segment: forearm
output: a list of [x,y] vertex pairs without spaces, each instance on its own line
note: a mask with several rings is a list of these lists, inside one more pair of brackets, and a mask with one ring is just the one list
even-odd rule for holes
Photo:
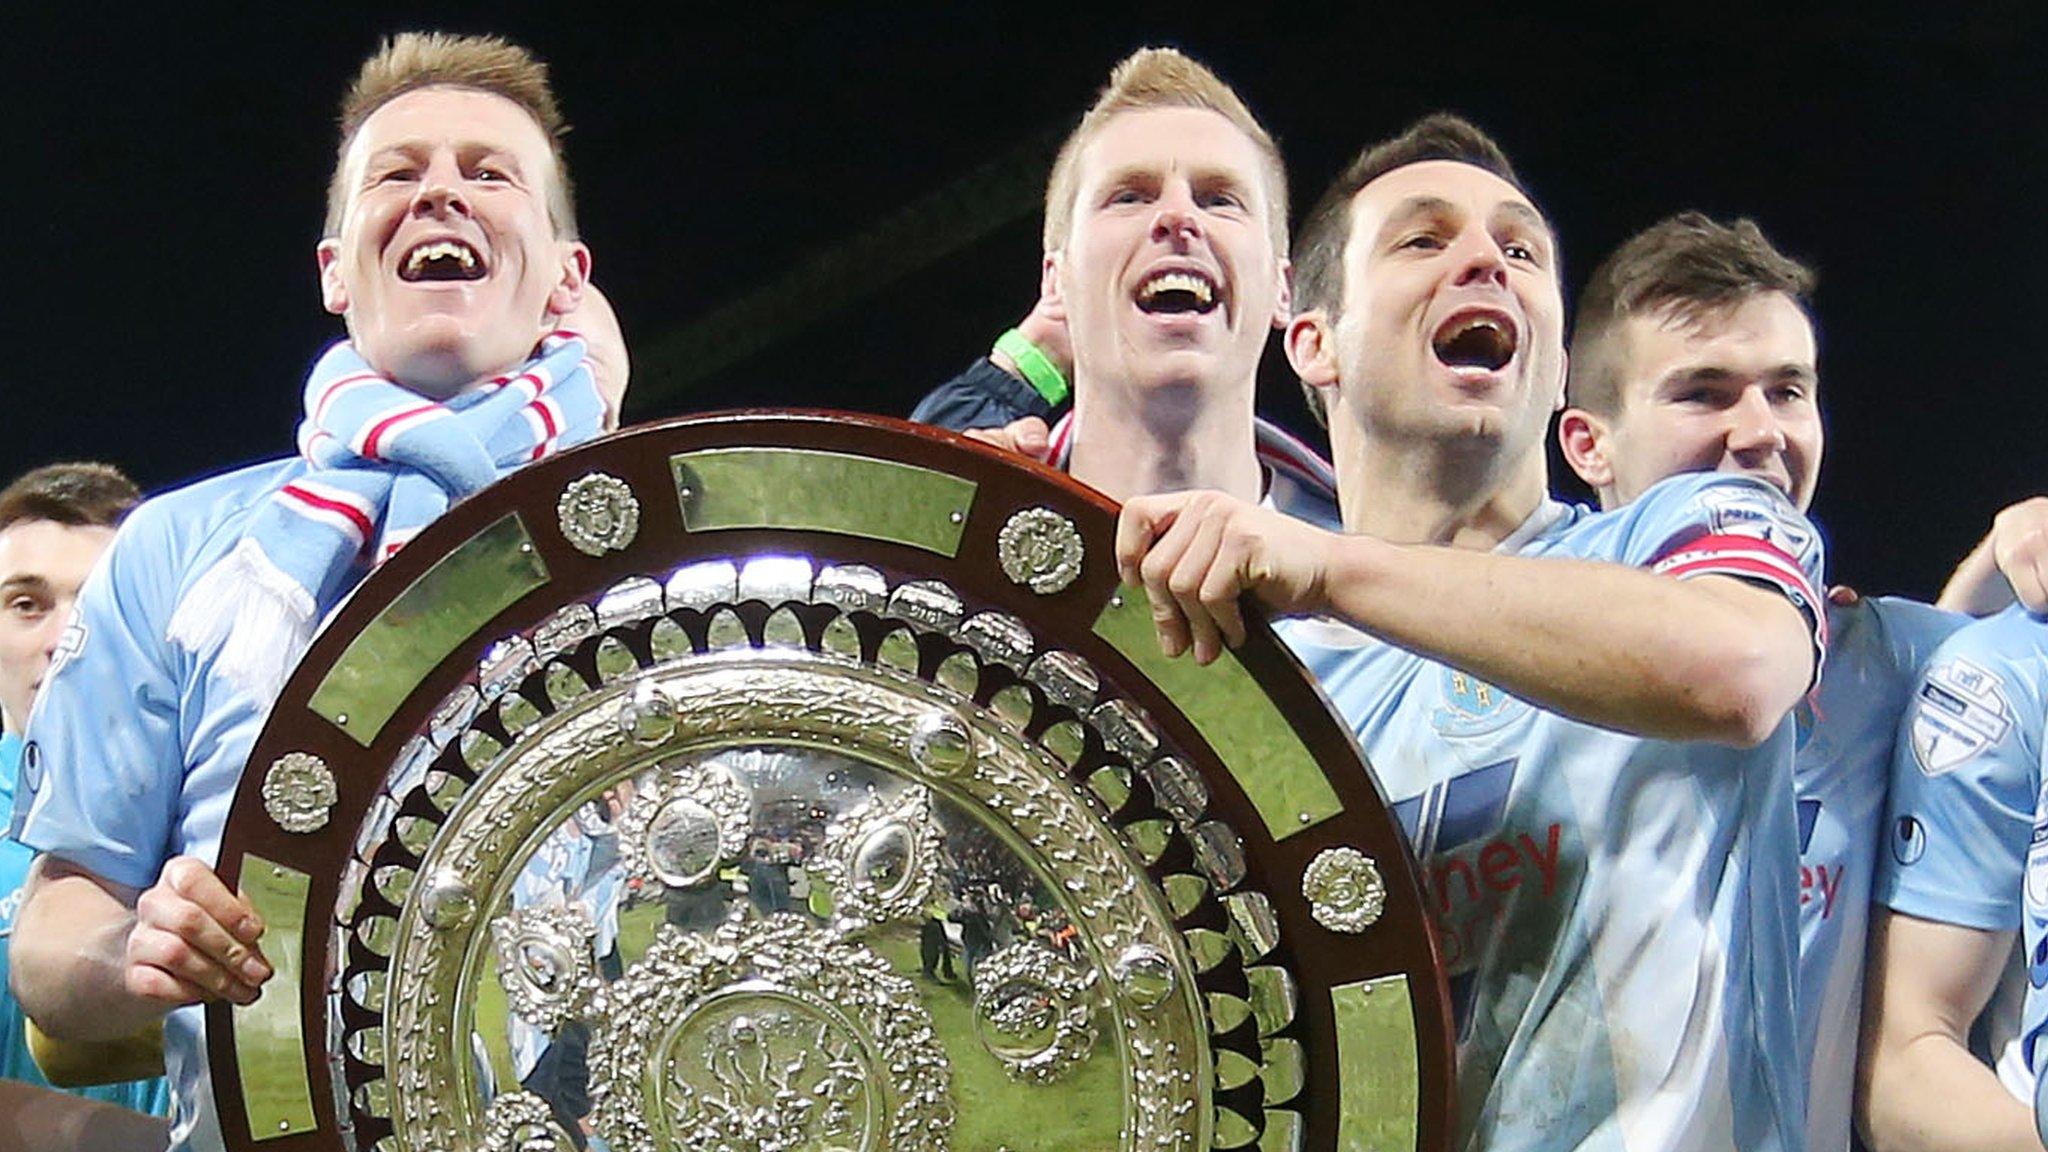
[[1811,682],[1813,654],[1809,630],[1799,611],[1780,594],[1717,575],[1684,581],[1614,564],[1554,558],[1521,558],[1440,547],[1392,545],[1368,536],[1347,536],[1337,541],[1324,594],[1331,612],[1390,642],[1462,669],[1538,706],[1593,724],[1647,736],[1751,744],[1769,736]]
[[1873,1152],[2043,1152],[2030,1108],[2007,1092],[1991,1067],[1978,1060],[1954,1037],[1931,1031],[1908,1039],[1886,1042],[1866,1060],[1865,1081],[1858,1105],[1860,1125]]
[[136,918],[130,905],[95,879],[47,857],[39,857],[32,873],[27,897],[18,916],[10,951],[13,989],[26,1014],[53,1038],[72,1040],[113,1040],[132,1036],[163,1016],[166,1008],[129,994],[124,979],[126,942]]
[[168,1122],[163,1118],[147,1116],[127,1108],[73,1096],[19,1082],[0,1080],[0,1147],[36,1152],[144,1152],[168,1147]]

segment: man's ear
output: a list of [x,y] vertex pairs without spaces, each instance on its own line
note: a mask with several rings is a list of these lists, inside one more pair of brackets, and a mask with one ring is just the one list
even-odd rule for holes
[[1064,298],[1060,282],[1060,264],[1064,256],[1062,250],[1051,250],[1044,253],[1041,268],[1040,301],[1043,306],[1056,311],[1062,322],[1066,318]]
[[1278,262],[1277,273],[1279,279],[1275,310],[1271,323],[1273,328],[1285,331],[1292,318],[1292,296],[1294,288],[1294,269],[1291,260],[1283,259]]
[[349,305],[346,287],[341,276],[340,266],[340,242],[338,238],[322,239],[316,247],[316,260],[323,308],[331,314],[344,315]]
[[1610,430],[1601,418],[1582,408],[1564,407],[1558,422],[1558,437],[1560,448],[1568,463],[1584,482],[1598,494],[1613,485],[1614,471],[1609,444]]
[[1319,388],[1334,386],[1338,381],[1338,368],[1333,326],[1329,323],[1327,311],[1317,308],[1296,315],[1286,322],[1283,339],[1287,357],[1296,374],[1305,384]]
[[580,304],[585,286],[589,281],[592,260],[587,246],[578,241],[562,241],[559,246],[561,251],[561,274],[548,296],[547,311],[551,317],[558,318],[574,312]]
[[1557,392],[1552,411],[1563,412],[1566,407],[1566,399],[1569,374],[1569,352],[1561,349],[1559,366],[1557,377]]

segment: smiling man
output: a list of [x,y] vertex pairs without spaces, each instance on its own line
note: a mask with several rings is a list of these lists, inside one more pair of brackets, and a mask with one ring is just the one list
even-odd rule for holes
[[174,1148],[222,1146],[208,1084],[202,1002],[251,1003],[273,971],[261,948],[262,923],[212,870],[227,809],[268,708],[319,621],[360,579],[448,506],[517,466],[606,431],[624,381],[623,353],[595,356],[567,325],[591,320],[599,343],[617,343],[606,309],[587,284],[591,259],[577,237],[559,144],[563,128],[543,67],[522,49],[492,37],[399,35],[365,63],[343,105],[341,141],[317,263],[323,301],[350,333],[317,361],[305,386],[298,456],[217,477],[153,500],[136,511],[85,588],[31,724],[15,833],[41,853],[14,943],[14,984],[28,1013],[55,1037],[123,1037],[165,1016],[166,1058],[175,1093]]
[[1326,533],[1212,492],[1130,500],[1118,529],[1125,578],[1144,583],[1165,649],[1210,658],[1243,633],[1234,598],[1247,589],[1278,611],[1336,616],[1288,626],[1288,639],[1353,725],[1424,866],[1457,1016],[1462,1146],[1473,1149],[1799,1149],[1803,1088],[1794,1052],[1792,961],[1797,940],[1790,711],[1817,675],[1822,628],[1818,536],[1774,487],[1745,476],[1689,475],[1654,484],[1626,509],[1597,514],[1549,499],[1543,444],[1548,415],[1560,403],[1566,367],[1555,236],[1495,144],[1463,120],[1438,114],[1362,154],[1309,214],[1297,243],[1299,312],[1288,330],[1289,359],[1329,418],[1347,534]]
[[1286,322],[1290,301],[1285,176],[1277,146],[1235,92],[1202,65],[1173,49],[1141,49],[1116,66],[1104,91],[1058,152],[1047,187],[1039,301],[1024,326],[1036,341],[1013,329],[987,358],[922,402],[913,417],[965,430],[1004,423],[1026,412],[1049,414],[1021,377],[1043,390],[1066,386],[1056,361],[1071,356],[1073,413],[1048,436],[1041,423],[1020,443],[1021,426],[989,430],[997,442],[1044,457],[1112,497],[1212,487],[1334,527],[1336,516],[1329,468],[1305,446],[1253,414],[1257,367],[1269,336]]
[[[1673,474],[1713,471],[1752,476],[1778,489],[1803,512],[1812,500],[1824,450],[1816,340],[1808,302],[1814,279],[1810,270],[1779,252],[1752,221],[1724,224],[1690,211],[1662,221],[1625,242],[1594,271],[1580,300],[1560,441],[1567,459],[1609,510],[1627,504]],[[1802,1061],[1809,1070],[1807,1145],[1810,1152],[1847,1152],[1869,906],[1879,856],[1893,732],[1919,666],[1965,619],[1907,599],[1865,599],[1829,606],[1829,654],[1820,687],[1799,705],[1794,781],[1798,806],[1800,931],[1797,995]],[[1936,1112],[1930,1099],[1881,1112],[1926,1115]],[[2025,1131],[2023,1108],[2007,1097],[2007,1117]],[[1891,1085],[1882,1096],[1899,1101],[1903,1086]],[[1980,1077],[1991,1070],[1971,1060]]]

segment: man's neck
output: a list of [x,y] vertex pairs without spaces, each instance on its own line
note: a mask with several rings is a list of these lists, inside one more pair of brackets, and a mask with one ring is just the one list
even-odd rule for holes
[[1516,459],[1505,458],[1492,443],[1470,441],[1391,440],[1372,437],[1353,429],[1348,436],[1332,429],[1344,529],[1401,544],[1428,544],[1482,550],[1495,548],[1525,522],[1548,498],[1547,464],[1539,443]]
[[1214,489],[1251,502],[1261,498],[1263,483],[1255,446],[1254,420],[1248,383],[1242,402],[1218,401],[1198,388],[1137,391],[1077,383],[1068,472],[1115,499],[1197,489]]

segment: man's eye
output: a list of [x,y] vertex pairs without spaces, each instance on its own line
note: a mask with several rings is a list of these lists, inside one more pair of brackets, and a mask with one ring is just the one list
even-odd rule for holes
[[409,181],[416,178],[416,170],[408,167],[399,167],[385,170],[377,174],[373,182],[378,184]]
[[1245,207],[1243,198],[1234,192],[1218,191],[1203,195],[1202,202],[1203,207],[1241,209]]
[[27,618],[39,617],[47,610],[46,606],[31,596],[17,596],[7,601],[6,608],[9,615]]
[[1445,246],[1441,238],[1431,233],[1419,233],[1404,238],[1397,244],[1397,248],[1404,249],[1433,250],[1440,249]]
[[510,178],[500,169],[489,166],[480,166],[473,172],[472,179],[488,182],[505,182]]
[[1503,246],[1503,252],[1509,259],[1528,262],[1535,262],[1538,258],[1538,253],[1532,245],[1519,241],[1511,241]]
[[1136,189],[1126,188],[1115,191],[1108,199],[1107,204],[1135,204],[1144,202],[1145,196]]
[[1810,393],[1804,385],[1790,384],[1778,386],[1774,393],[1774,399],[1782,403],[1796,403],[1806,400]]

